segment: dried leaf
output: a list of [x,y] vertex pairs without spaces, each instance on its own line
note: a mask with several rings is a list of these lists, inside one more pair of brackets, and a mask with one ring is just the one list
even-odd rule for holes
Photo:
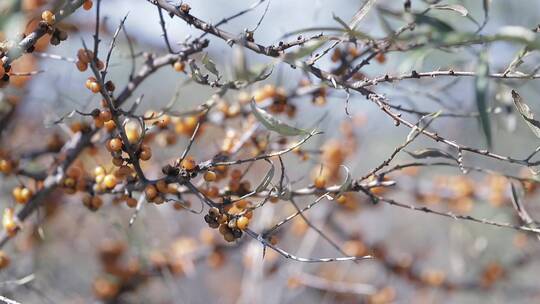
[[425,148],[427,149],[418,150],[413,152],[405,151],[407,153],[411,156],[416,159],[433,158],[438,158],[438,157],[450,159],[457,161],[456,158],[447,152],[438,149],[432,148]]

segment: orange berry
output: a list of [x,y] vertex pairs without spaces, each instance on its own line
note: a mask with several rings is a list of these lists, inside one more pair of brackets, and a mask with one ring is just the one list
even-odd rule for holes
[[135,208],[136,207],[138,202],[137,201],[137,200],[131,197],[128,197],[126,200],[126,205],[131,208]]
[[196,168],[197,164],[194,159],[190,156],[189,156],[182,160],[181,165],[182,168],[188,171],[194,170]]
[[106,171],[105,171],[104,167],[100,166],[98,166],[94,168],[94,176],[105,175]]
[[117,295],[119,291],[119,287],[118,284],[108,279],[104,278],[99,278],[94,281],[93,285],[93,289],[95,294],[97,298],[104,300],[107,300],[112,299]]
[[206,171],[208,172],[205,172],[204,176],[204,180],[208,182],[212,182],[216,180],[217,176],[215,172],[211,171]]
[[13,164],[10,160],[4,159],[0,159],[0,172],[6,174],[10,174],[13,169]]
[[51,11],[47,10],[45,11],[43,11],[41,16],[43,21],[50,25],[54,24],[55,20],[55,16]]
[[92,51],[83,49],[79,49],[77,53],[77,56],[80,62],[88,64],[92,59],[93,59],[94,55]]
[[145,161],[149,160],[152,156],[151,148],[147,145],[143,145],[142,144],[141,149],[139,156],[140,160]]
[[147,200],[152,201],[158,196],[158,191],[154,185],[148,185],[145,189],[145,193]]
[[245,230],[248,227],[249,223],[249,219],[243,215],[236,220],[236,227],[241,230]]
[[28,202],[31,198],[33,194],[31,190],[25,187],[19,186],[18,186],[13,189],[12,193],[17,203],[24,204]]
[[238,169],[233,169],[235,170],[231,171],[231,175],[230,176],[232,180],[238,181],[240,180],[242,176],[242,172]]
[[99,118],[103,120],[105,122],[110,121],[112,118],[112,113],[108,110],[102,110],[99,114]]
[[108,174],[104,177],[103,182],[103,183],[107,188],[111,189],[115,187],[117,183],[117,181],[116,177],[112,174]]
[[86,0],[83,4],[83,9],[86,10],[90,10],[92,8],[93,4],[94,3],[90,0]]
[[96,68],[99,70],[103,70],[105,66],[103,62],[104,61],[102,61],[98,59],[97,58],[96,64]]
[[168,191],[168,184],[163,180],[159,180],[155,185],[158,191],[162,193],[167,193]]
[[185,63],[182,61],[176,61],[173,66],[175,70],[175,71],[180,72],[184,72],[185,68]]
[[[122,157],[113,157],[112,162],[115,166],[119,167],[123,165],[124,161]],[[117,176],[119,175],[115,173],[116,177]]]
[[90,82],[89,86],[88,88],[94,93],[99,93],[101,89],[101,87],[99,83],[97,82]]
[[18,227],[18,226],[15,220],[14,212],[12,208],[5,208],[4,211],[2,219],[2,224],[5,231],[8,236],[12,237],[16,234]]
[[191,134],[192,132],[196,127],[199,121],[198,117],[196,116],[189,116],[184,119],[184,123],[185,127],[189,132]]
[[6,254],[4,251],[0,251],[0,269],[3,269],[10,265],[10,259]]
[[107,146],[108,150],[112,152],[117,152],[121,151],[122,147],[122,140],[119,138],[113,138],[108,141]]
[[133,121],[129,121],[125,126],[125,132],[129,142],[133,144],[139,141],[141,134],[141,128],[138,122]]
[[340,196],[336,198],[336,202],[341,205],[345,204],[347,200],[345,195],[340,195]]
[[104,125],[104,121],[102,120],[98,117],[96,118],[94,118],[94,123],[96,128],[102,128]]
[[103,204],[103,200],[98,196],[94,196],[91,198],[90,205],[90,209],[95,210],[99,209]]
[[378,53],[375,57],[376,61],[381,64],[385,63],[386,61],[386,57],[384,53]]
[[112,132],[116,129],[116,125],[114,121],[113,120],[109,120],[109,121],[104,122],[104,126],[105,128],[108,132]]
[[80,61],[78,61],[75,63],[77,68],[80,72],[83,72],[87,70],[88,68],[88,63]]
[[228,242],[233,242],[235,239],[234,235],[230,232],[228,232],[224,234],[224,239]]
[[314,181],[314,186],[318,189],[322,189],[326,187],[326,181],[325,177],[321,176],[317,176]]

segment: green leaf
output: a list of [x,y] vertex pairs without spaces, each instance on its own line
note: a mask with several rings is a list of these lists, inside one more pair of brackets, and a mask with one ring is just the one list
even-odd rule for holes
[[306,42],[304,46],[300,48],[293,52],[290,52],[283,55],[282,56],[283,61],[290,63],[294,63],[297,60],[305,57],[310,55],[320,48],[326,43],[326,39],[321,39],[319,40]]
[[452,32],[445,33],[439,36],[437,40],[433,40],[439,43],[440,46],[448,46],[465,45],[473,43],[489,43],[499,41],[503,41],[519,43],[525,45],[531,50],[540,49],[540,40],[534,32],[526,28],[518,26],[504,26],[495,35],[478,35],[474,33]]
[[207,53],[205,53],[202,58],[202,60],[201,60],[206,69],[217,77],[219,77],[219,72],[216,67],[215,63],[209,58]]
[[523,102],[522,98],[521,97],[515,90],[512,90],[511,92],[514,103],[518,111],[526,122],[529,127],[536,136],[540,138],[540,122],[534,119],[534,115],[527,104]]
[[394,30],[387,19],[384,16],[380,11],[379,9],[378,11],[378,15],[381,26],[384,31],[387,35],[394,35]]
[[339,23],[341,25],[342,25],[346,32],[350,32],[351,30],[351,29],[347,23],[345,22],[339,17],[334,14],[333,15],[333,19]]
[[292,136],[303,135],[310,134],[307,131],[290,126],[284,123],[270,114],[263,110],[257,107],[253,99],[251,102],[251,108],[254,115],[257,119],[260,122],[269,130],[273,131],[285,136]]
[[491,148],[492,142],[492,138],[490,121],[488,113],[488,91],[489,77],[488,79],[489,71],[489,67],[486,53],[481,53],[479,59],[477,70],[477,76],[475,79],[475,85],[476,103],[479,114],[479,118],[483,133],[484,133],[488,147]]
[[414,16],[415,22],[418,24],[423,24],[428,25],[435,29],[439,32],[447,33],[448,32],[453,32],[454,28],[447,23],[436,18],[422,14],[413,14]]

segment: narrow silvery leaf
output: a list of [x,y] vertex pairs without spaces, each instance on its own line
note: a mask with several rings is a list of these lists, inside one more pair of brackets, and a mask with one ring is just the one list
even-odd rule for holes
[[210,59],[209,58],[207,53],[206,52],[203,56],[202,60],[201,60],[206,69],[214,75],[219,77],[219,73],[214,62]]
[[316,41],[308,41],[305,45],[294,52],[290,52],[283,55],[282,54],[283,61],[287,62],[292,63],[297,60],[307,56],[310,55],[321,47],[326,41],[326,39],[320,39]]
[[284,123],[270,114],[263,110],[257,107],[253,99],[251,102],[251,108],[253,113],[259,122],[260,122],[269,130],[274,131],[282,135],[287,136],[294,136],[306,134],[310,134],[307,131],[290,126]]
[[367,14],[371,8],[375,3],[378,0],[367,0],[355,14],[351,20],[348,27],[353,30],[355,29],[358,24]]
[[431,8],[435,9],[444,10],[448,10],[456,12],[465,17],[466,16],[468,15],[468,10],[464,7],[462,5],[454,4],[436,4],[431,6]]
[[345,180],[340,187],[337,194],[336,193],[336,198],[343,194],[344,192],[348,191],[351,185],[353,180],[349,170],[346,166],[342,165],[342,166],[346,171],[346,178]]
[[481,52],[477,69],[477,75],[475,83],[476,103],[479,114],[479,118],[482,130],[486,138],[487,144],[490,149],[492,142],[492,138],[490,121],[488,113],[488,97],[487,99],[488,91],[488,87],[489,81],[488,77],[489,73],[489,68],[486,53],[482,53]]
[[249,74],[246,56],[242,45],[233,45],[233,65],[235,73],[235,76],[237,80],[248,80],[248,76]]
[[527,104],[523,102],[523,101],[520,95],[514,90],[511,91],[511,92],[514,103],[518,111],[524,119],[529,127],[532,131],[537,137],[540,137],[540,122],[534,119],[534,115]]
[[256,189],[255,192],[258,193],[265,190],[269,184],[272,180],[274,175],[275,169],[275,167],[271,161],[267,160],[266,161],[270,163],[271,167],[259,185]]

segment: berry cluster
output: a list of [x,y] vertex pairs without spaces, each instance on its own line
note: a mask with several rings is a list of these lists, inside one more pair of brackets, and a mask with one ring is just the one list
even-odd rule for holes
[[210,208],[207,215],[203,218],[209,227],[214,229],[219,228],[219,232],[227,242],[232,242],[242,237],[242,231],[248,228],[249,223],[252,216],[252,212],[247,210],[248,205],[246,201],[242,201],[241,203],[237,202],[225,212],[216,207]]

